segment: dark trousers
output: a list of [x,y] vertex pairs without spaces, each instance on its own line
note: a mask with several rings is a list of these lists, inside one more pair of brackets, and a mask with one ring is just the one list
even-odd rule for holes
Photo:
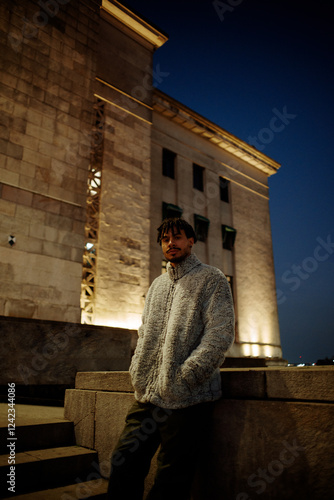
[[127,414],[125,426],[111,459],[111,472],[107,497],[110,500],[143,500],[144,480],[149,471],[151,461],[157,449],[161,445],[157,460],[158,466],[154,484],[148,495],[146,500],[190,500],[190,491],[199,455],[204,450],[203,446],[206,441],[213,407],[213,403],[203,403],[182,409],[172,410],[161,408],[150,404],[135,402]]

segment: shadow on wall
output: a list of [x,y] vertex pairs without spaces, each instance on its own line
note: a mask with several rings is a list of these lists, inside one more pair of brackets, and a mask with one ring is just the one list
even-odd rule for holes
[[[250,500],[254,499],[275,500],[329,500],[334,498],[333,468],[334,458],[334,367],[313,367],[309,368],[280,368],[226,369],[222,370],[223,397],[216,403],[206,448],[202,455],[194,484],[192,500]],[[103,477],[109,477],[111,453],[123,428],[125,416],[134,398],[129,372],[115,372],[79,373],[76,377],[76,389],[67,390],[65,402],[65,417],[74,422],[77,444],[97,450]],[[146,484],[146,493],[152,485],[156,463],[154,458]]]
[[193,500],[240,500],[263,499],[278,500],[301,499],[316,500],[334,498],[334,488],[332,478],[333,471],[332,467],[333,461],[333,405],[308,402],[293,401],[294,397],[286,393],[283,400],[220,399],[216,404],[210,438],[206,452],[202,456],[194,488]]
[[64,322],[5,317],[0,316],[0,358],[1,366],[0,385],[6,386],[8,382],[14,382],[19,386],[33,386],[37,387],[59,385],[74,387],[75,376],[78,371],[102,371],[127,370],[131,360],[131,342],[133,331],[107,327]]

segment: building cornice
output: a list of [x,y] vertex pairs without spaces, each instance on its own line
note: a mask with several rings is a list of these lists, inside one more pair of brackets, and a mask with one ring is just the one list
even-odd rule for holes
[[160,47],[168,40],[168,36],[135,13],[116,0],[102,0],[102,4],[101,9],[107,12],[121,23],[151,44],[156,48]]
[[192,110],[159,90],[154,88],[153,108],[156,112],[166,117],[228,152],[257,168],[269,176],[275,174],[280,167],[279,163],[260,152],[252,146],[241,140],[235,136]]

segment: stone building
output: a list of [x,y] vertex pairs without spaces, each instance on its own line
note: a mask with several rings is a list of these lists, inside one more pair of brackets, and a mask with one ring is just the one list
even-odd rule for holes
[[151,281],[163,271],[162,252],[156,241],[156,230],[164,215],[181,214],[195,226],[199,238],[194,251],[201,260],[221,269],[229,278],[234,296],[237,319],[237,338],[229,356],[233,358],[281,358],[268,199],[268,177],[276,172],[280,165],[259,151],[155,88],[156,71],[153,64],[153,54],[167,39],[166,34],[115,0],[90,1],[86,0],[3,1],[0,7],[1,50],[0,99],[1,118],[0,139],[0,242],[2,286],[0,292],[0,316],[87,323],[131,329],[138,328],[146,293]]

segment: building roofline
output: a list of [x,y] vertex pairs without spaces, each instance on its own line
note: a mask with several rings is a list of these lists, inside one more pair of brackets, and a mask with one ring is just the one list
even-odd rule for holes
[[155,88],[154,90],[153,109],[164,116],[197,134],[214,144],[252,165],[265,173],[269,176],[275,174],[280,167],[280,164],[255,148],[204,117],[163,92]]
[[101,9],[107,12],[123,24],[157,48],[161,47],[168,39],[167,34],[147,21],[125,5],[116,0],[102,0]]

